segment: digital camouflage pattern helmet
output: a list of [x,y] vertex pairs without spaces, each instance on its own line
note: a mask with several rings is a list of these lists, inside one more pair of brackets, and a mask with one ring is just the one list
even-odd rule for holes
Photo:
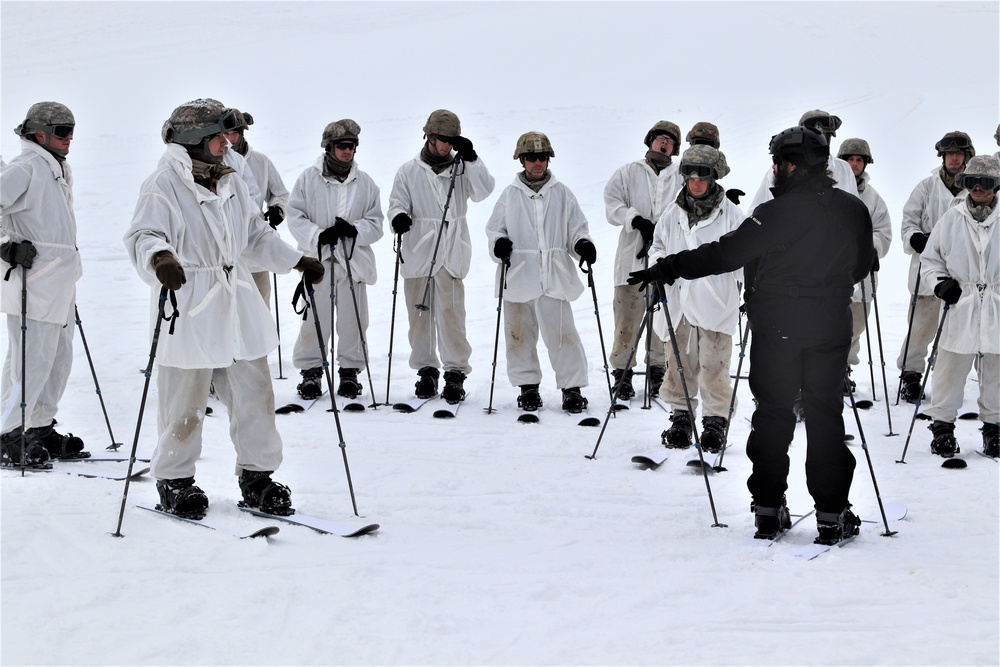
[[697,171],[692,171],[690,167],[709,167],[713,172],[713,177],[716,181],[726,176],[730,171],[724,154],[713,146],[699,144],[691,147],[684,151],[679,167],[680,172],[686,179],[689,175],[696,175]]
[[975,156],[969,160],[965,170],[956,177],[956,184],[962,187],[968,187],[965,183],[966,177],[990,177],[995,179],[996,186],[992,189],[997,190],[1000,186],[1000,159],[987,155]]
[[705,144],[717,149],[721,146],[719,130],[716,125],[706,122],[697,122],[687,134],[686,140],[691,146]]
[[423,128],[423,132],[425,136],[435,135],[445,137],[455,137],[461,135],[461,128],[460,121],[457,115],[450,111],[441,109],[432,112],[429,117]]
[[996,134],[995,132],[994,137],[996,140],[999,147],[1000,145],[1000,124],[998,124]]
[[799,124],[801,126],[806,127],[830,136],[836,136],[836,131],[843,124],[840,118],[825,111],[818,109],[805,112],[800,119]]
[[328,124],[323,131],[321,143],[321,147],[325,149],[330,145],[342,141],[349,140],[353,141],[356,145],[359,144],[359,136],[361,129],[359,125],[351,119],[342,119]]
[[165,143],[174,143],[192,146],[197,146],[207,137],[238,129],[239,123],[235,110],[226,108],[218,100],[203,98],[187,102],[175,108],[162,128],[161,135]]
[[854,155],[862,156],[866,164],[872,164],[873,162],[869,145],[865,140],[858,138],[850,138],[844,140],[841,144],[838,151],[837,156],[842,159]]
[[772,137],[769,147],[769,152],[780,160],[789,162],[798,166],[804,165],[810,168],[818,167],[827,163],[829,158],[829,145],[825,136],[822,132],[803,126],[796,126],[785,130]]
[[945,134],[943,138],[936,142],[935,147],[938,157],[943,157],[946,152],[963,152],[968,160],[975,156],[976,153],[970,137],[967,133],[959,131],[953,131]]
[[673,140],[673,150],[671,155],[678,155],[681,133],[679,126],[669,121],[660,120],[645,134],[644,143],[650,149],[655,136],[659,134],[668,134]]
[[523,134],[518,138],[513,157],[517,161],[523,154],[538,153],[547,153],[550,157],[554,158],[555,154],[548,137],[543,133],[531,131]]
[[24,137],[40,132],[53,133],[53,128],[60,126],[68,126],[75,127],[75,119],[71,111],[63,104],[51,101],[44,101],[32,105],[29,109],[23,122],[15,128],[15,133]]

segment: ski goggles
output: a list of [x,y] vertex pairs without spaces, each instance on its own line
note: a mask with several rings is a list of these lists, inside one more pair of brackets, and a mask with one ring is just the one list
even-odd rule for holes
[[964,150],[969,148],[972,144],[968,138],[960,136],[949,136],[942,139],[938,142],[938,149],[943,151],[947,149],[955,148]]
[[992,190],[998,187],[998,180],[995,176],[979,175],[964,175],[962,181],[962,186],[971,191],[978,187],[984,192]]
[[680,172],[686,179],[694,177],[701,179],[707,179],[714,176],[714,168],[706,165],[698,164],[686,164],[682,163],[679,169]]
[[58,125],[47,125],[25,120],[24,126],[28,132],[44,132],[64,140],[74,134],[75,125],[70,124]]
[[227,109],[213,124],[185,132],[174,132],[170,138],[173,141],[179,143],[188,143],[219,134],[238,130],[242,125],[234,109]]
[[808,119],[804,124],[804,126],[818,131],[834,133],[839,128],[842,123],[838,116],[818,116]]

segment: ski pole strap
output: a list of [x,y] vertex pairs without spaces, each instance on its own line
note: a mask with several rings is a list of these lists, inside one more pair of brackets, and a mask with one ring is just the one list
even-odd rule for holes
[[[293,298],[291,304],[295,313],[301,315],[303,321],[308,320],[308,312],[310,304],[306,294],[305,282],[306,282],[304,275],[302,280],[297,284],[293,294]],[[302,304],[300,308],[298,304],[301,298]],[[308,293],[312,293],[311,288]]]
[[760,292],[784,296],[789,296],[794,298],[801,297],[849,297],[853,295],[854,291],[853,286],[849,287],[810,287],[788,286],[771,285],[766,283],[759,283],[755,290]]
[[[160,294],[158,308],[158,312],[162,320],[170,323],[168,334],[173,335],[176,321],[179,316],[179,312],[177,306],[176,295],[174,291],[163,288]],[[168,298],[173,312],[168,316],[165,311],[166,305]]]

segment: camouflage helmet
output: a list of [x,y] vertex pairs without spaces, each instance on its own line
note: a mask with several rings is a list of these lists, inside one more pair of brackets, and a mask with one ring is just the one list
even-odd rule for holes
[[175,108],[162,128],[161,135],[165,143],[175,143],[192,146],[198,145],[207,137],[239,129],[239,123],[235,110],[226,108],[218,100],[204,98],[187,102]]
[[[680,161],[679,171],[686,180],[693,176],[704,178],[710,177],[717,180],[727,175],[730,171],[724,154],[712,146],[701,144],[697,144],[684,151]],[[712,173],[708,174],[697,167],[708,167]]]
[[778,159],[789,162],[798,166],[803,165],[814,168],[827,164],[829,156],[829,145],[825,136],[822,132],[803,126],[796,126],[782,131],[773,137],[769,145],[769,152]]
[[522,155],[532,153],[547,153],[550,157],[554,158],[555,154],[548,137],[543,133],[531,131],[523,134],[518,138],[513,157],[517,161]]
[[15,133],[21,136],[28,136],[38,132],[54,133],[53,128],[60,126],[75,127],[75,119],[69,108],[62,104],[51,101],[44,101],[32,105],[29,109],[23,122],[15,128]]
[[998,144],[999,147],[1000,145],[1000,124],[998,124],[996,133],[994,134],[994,138],[995,138]]
[[359,145],[359,136],[361,129],[359,125],[354,121],[350,119],[342,119],[328,124],[323,131],[321,143],[321,147],[325,149],[330,145],[343,140],[350,140]]
[[993,156],[985,155],[975,156],[969,160],[965,170],[956,177],[956,184],[967,189],[966,179],[974,177],[986,177],[994,179],[994,185],[993,190],[1000,188],[1000,159]]
[[858,138],[849,138],[842,142],[836,156],[842,159],[853,155],[857,155],[863,158],[866,164],[872,164],[873,162],[869,145],[865,140]]
[[234,107],[232,110],[235,114],[238,124],[235,130],[244,130],[248,129],[250,125],[254,124],[254,120],[251,114],[247,112],[242,112]]
[[671,155],[678,155],[681,133],[679,126],[669,121],[660,120],[645,134],[644,143],[650,149],[655,136],[661,134],[667,134],[672,138],[674,146]]
[[423,132],[425,136],[434,135],[445,137],[455,137],[461,135],[461,128],[460,121],[457,115],[450,111],[441,109],[432,112],[428,118],[423,128]]
[[697,122],[687,134],[686,140],[691,146],[703,144],[711,146],[717,149],[720,147],[720,135],[717,126],[711,123],[705,122]]
[[830,136],[836,136],[836,131],[842,124],[842,120],[838,117],[820,109],[814,109],[804,113],[800,119],[799,125],[809,128]]
[[975,156],[976,153],[970,137],[967,133],[959,131],[953,131],[945,134],[943,138],[936,142],[935,147],[938,156],[943,157],[945,153],[950,151],[955,152],[960,151],[964,153],[967,160]]

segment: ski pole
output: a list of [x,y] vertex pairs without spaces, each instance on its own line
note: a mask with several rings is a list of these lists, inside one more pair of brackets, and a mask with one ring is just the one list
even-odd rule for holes
[[665,287],[662,282],[657,281],[657,288],[660,295],[662,308],[665,315],[675,361],[677,365],[676,371],[680,379],[685,398],[686,406],[692,421],[692,432],[699,458],[714,521],[711,527],[728,527],[719,522],[708,477],[707,466],[705,462],[695,421],[695,416],[686,380],[684,376],[684,370],[676,340],[675,332],[669,310]]
[[27,268],[21,263],[21,384],[21,399],[20,403],[21,419],[20,446],[20,461],[22,478],[24,476],[26,460],[26,397],[25,393],[26,387],[26,368],[27,308],[27,279],[26,274]]
[[900,365],[900,375],[895,405],[899,405],[902,387],[902,377],[906,363],[912,330],[921,277],[920,267],[920,263],[918,260],[917,273],[910,308],[907,332],[904,343],[902,358]]
[[[653,326],[648,326],[646,330],[644,365],[645,369],[644,374],[643,390],[644,394],[641,409],[647,410],[652,408],[652,376],[650,372],[651,364],[651,352],[653,333]],[[654,305],[657,303],[655,296],[651,294],[651,289],[648,287],[644,294],[644,302],[648,310],[651,300]]]
[[[867,324],[867,319],[869,315],[867,296],[864,282],[862,279],[861,283],[863,312],[865,321],[865,331],[871,386],[873,399],[877,397],[875,382],[870,330]],[[849,386],[849,380],[846,386]]]
[[278,285],[277,274],[272,274],[273,280],[274,301],[275,305],[274,310],[276,326],[276,330],[278,341],[278,349],[277,349],[279,373],[278,379],[284,379],[282,365],[282,356],[280,330],[279,300],[278,295]]
[[450,182],[443,210],[442,220],[437,232],[437,237],[432,255],[423,297],[422,301],[414,307],[421,312],[429,310],[428,300],[429,298],[436,260],[443,232],[447,225],[447,214],[450,207],[450,203],[454,190],[459,167],[462,163],[461,159],[456,157],[452,166]]
[[[728,436],[734,412],[738,385],[741,377],[741,371],[745,355],[745,350],[748,336],[750,332],[749,323],[743,331],[740,344],[739,360],[738,362],[736,376],[729,406],[728,417],[726,426],[724,430],[723,441],[728,443]],[[724,445],[715,469],[718,473],[726,470],[722,465],[725,453],[728,448]],[[741,308],[740,313],[743,313]]]
[[103,413],[109,433],[111,444],[105,449],[108,451],[116,451],[123,443],[116,442],[112,429],[92,358],[84,332],[78,308],[74,303],[75,320],[80,332],[81,340],[85,350],[89,365],[95,385],[96,394],[98,395]]
[[343,248],[346,269],[349,287],[351,294],[356,321],[361,342],[366,373],[368,378],[369,387],[372,397],[372,401],[371,408],[376,409],[378,404],[374,396],[374,391],[370,369],[369,358],[365,332],[361,319],[353,278],[350,260],[353,255],[356,242],[356,237],[352,242],[352,248],[349,254],[345,242]]
[[921,405],[925,387],[932,370],[936,357],[939,340],[941,335],[946,317],[950,307],[947,303],[945,303],[940,317],[939,325],[932,346],[931,353],[927,360],[927,368],[921,384],[920,393],[917,397],[914,408],[914,412],[900,459],[896,463],[905,463],[905,457],[910,440],[917,415]]
[[[588,277],[588,284],[591,290],[602,353],[602,358],[604,365],[604,370],[610,398],[614,402],[617,395],[617,386],[614,391],[612,388],[604,338],[600,320],[597,295],[595,284],[593,278],[593,271],[592,266],[588,265],[584,270],[584,265],[585,261],[581,258],[579,263],[579,267]],[[624,381],[624,372],[622,376]]]
[[[339,318],[339,313],[336,313],[338,301],[335,280],[335,267],[334,256],[335,244],[330,249],[330,270],[329,274],[330,284],[329,300],[330,306],[329,330],[330,334],[330,353],[331,359],[336,355],[335,313]],[[326,338],[323,336],[318,316],[319,314],[313,301],[313,311],[317,335],[321,351],[321,356],[325,373],[332,406],[330,411],[337,413],[337,408],[334,385],[332,381],[332,360],[328,362],[325,352]],[[322,261],[322,244],[318,244],[317,252],[319,261]],[[307,288],[312,287],[308,283]]]
[[494,347],[491,378],[490,395],[488,407],[484,409],[489,415],[496,411],[492,406],[494,394],[495,379],[498,355],[498,349],[504,288],[505,290],[506,271],[510,259],[506,259],[501,262],[501,267],[498,302],[497,305],[497,320]]
[[891,531],[889,528],[883,502],[881,497],[874,470],[861,421],[857,405],[854,398],[854,393],[850,388],[847,371],[845,369],[845,384],[848,388],[851,405],[854,414],[862,448],[865,454],[867,462],[870,472],[876,497],[885,527],[885,532],[881,533],[881,536],[888,537],[895,535],[899,531]]
[[879,349],[884,395],[889,431],[886,435],[888,438],[899,434],[893,432],[891,420],[891,415],[887,390],[887,383],[885,369],[884,352],[880,324],[878,304],[876,292],[876,288],[875,273],[870,274],[872,301],[876,325],[877,339]]
[[[152,338],[148,362],[144,374],[145,380],[140,402],[134,437],[130,455],[116,531],[111,535],[115,537],[123,537],[121,531],[126,503],[136,457],[137,449],[144,412],[147,399],[152,371],[161,330],[161,326],[164,321],[171,322],[167,333],[172,336],[178,315],[176,297],[173,290],[168,290],[164,285],[159,292],[158,312]],[[173,314],[166,316],[165,307],[168,297],[168,292]]]
[[390,388],[391,378],[392,356],[394,334],[395,318],[399,272],[399,267],[402,262],[401,253],[402,234],[397,234],[394,243],[394,248],[396,256],[395,261],[392,295],[392,299],[388,356],[387,380],[386,389],[386,400],[385,405],[391,405],[390,400]]

